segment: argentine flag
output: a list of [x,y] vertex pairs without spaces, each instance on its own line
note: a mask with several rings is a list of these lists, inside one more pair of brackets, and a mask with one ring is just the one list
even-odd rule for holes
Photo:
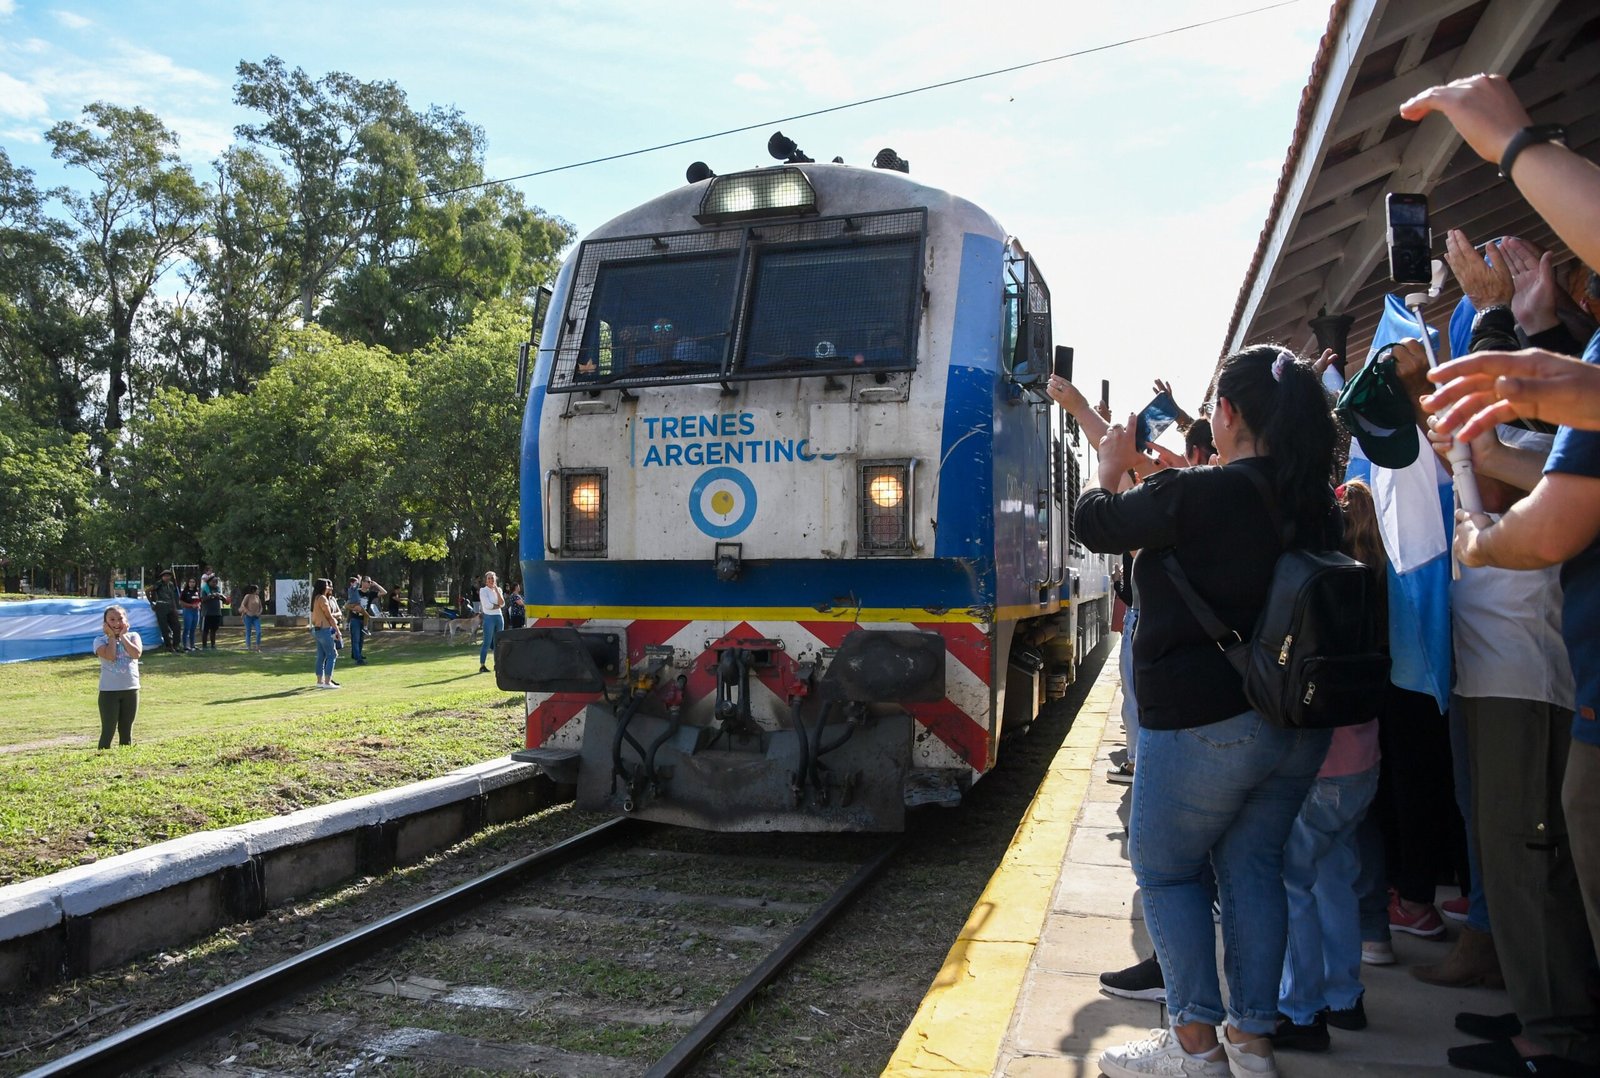
[[[1442,712],[1447,709],[1452,680],[1452,645],[1449,597],[1451,568],[1450,548],[1454,509],[1450,475],[1430,448],[1424,432],[1419,432],[1421,447],[1416,462],[1398,471],[1372,465],[1352,439],[1346,479],[1363,479],[1371,488],[1388,563],[1391,682],[1402,688],[1432,695]],[[1417,320],[1398,295],[1385,297],[1385,310],[1375,332],[1367,362],[1385,345],[1419,336]],[[1437,350],[1438,331],[1428,329],[1430,340]]]

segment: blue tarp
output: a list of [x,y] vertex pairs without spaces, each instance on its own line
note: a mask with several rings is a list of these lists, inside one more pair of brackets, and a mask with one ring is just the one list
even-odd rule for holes
[[160,634],[152,607],[146,600],[108,599],[45,599],[22,602],[0,602],[0,663],[73,655],[91,656],[94,641],[100,634],[105,609],[119,604],[126,610],[130,627],[139,634],[144,647],[160,647]]

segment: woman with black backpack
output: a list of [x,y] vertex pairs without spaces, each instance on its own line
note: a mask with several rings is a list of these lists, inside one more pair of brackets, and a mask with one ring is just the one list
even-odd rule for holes
[[[1108,1076],[1165,1073],[1231,1074],[1277,1075],[1272,1046],[1287,933],[1282,848],[1327,750],[1331,731],[1275,726],[1246,700],[1241,675],[1183,597],[1181,578],[1237,640],[1250,640],[1284,547],[1337,549],[1340,524],[1330,484],[1336,434],[1330,409],[1312,365],[1275,346],[1254,346],[1224,359],[1217,383],[1211,425],[1222,466],[1162,471],[1122,494],[1111,493],[1135,460],[1134,417],[1111,428],[1099,449],[1099,488],[1084,492],[1076,509],[1083,544],[1100,553],[1140,549],[1133,571],[1142,607],[1133,660],[1141,725],[1130,829],[1130,855],[1165,980],[1172,1028],[1105,1052],[1099,1063]],[[1225,1008],[1218,980],[1208,870],[1214,868],[1221,909],[1229,999]]]

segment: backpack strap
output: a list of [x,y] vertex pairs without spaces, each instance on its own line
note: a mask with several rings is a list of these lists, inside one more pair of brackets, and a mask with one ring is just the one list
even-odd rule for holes
[[1161,561],[1164,569],[1181,597],[1203,629],[1241,675],[1244,673],[1246,657],[1243,638],[1240,634],[1226,626],[1195,590],[1171,549],[1162,552]]
[[[1168,549],[1161,554],[1162,565],[1177,591],[1202,628],[1240,673],[1244,673],[1247,653],[1246,642],[1238,632],[1227,627],[1195,590],[1172,550]],[[1249,465],[1240,469],[1254,485],[1264,502],[1273,526],[1285,549],[1289,548],[1293,536],[1292,525],[1283,520],[1274,491],[1266,477]]]
[[1266,477],[1253,467],[1247,465],[1241,469],[1256,488],[1263,500],[1276,533],[1285,549],[1291,546],[1294,533],[1293,524],[1284,520],[1280,508],[1276,494]]

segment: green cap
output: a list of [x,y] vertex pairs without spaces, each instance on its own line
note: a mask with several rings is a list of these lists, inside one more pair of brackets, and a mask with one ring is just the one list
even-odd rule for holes
[[1346,384],[1337,401],[1335,413],[1359,444],[1363,453],[1373,464],[1390,469],[1403,469],[1415,461],[1419,453],[1419,435],[1412,403],[1400,379],[1392,354],[1386,349],[1366,365]]

